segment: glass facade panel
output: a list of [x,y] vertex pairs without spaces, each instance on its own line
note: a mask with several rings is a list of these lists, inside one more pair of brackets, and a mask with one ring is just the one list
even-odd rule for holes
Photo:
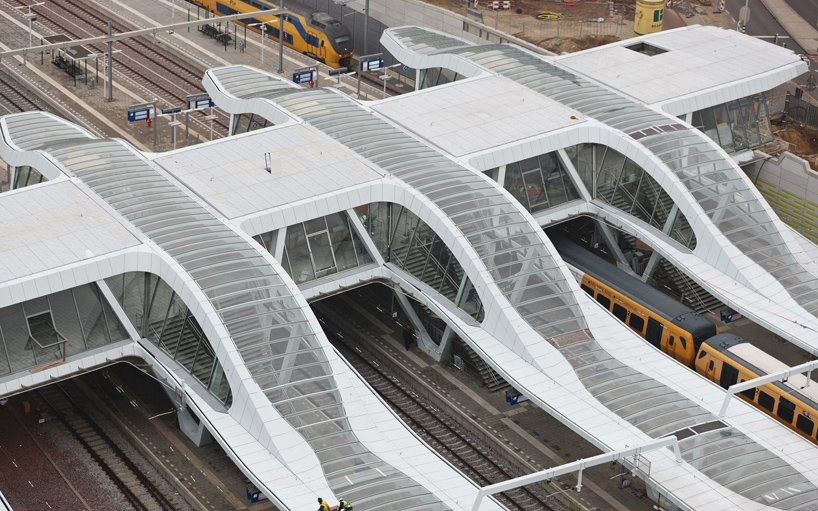
[[[333,214],[290,226],[286,229],[284,253],[282,264],[290,276],[299,284],[371,263],[372,259],[365,246],[356,235],[346,211]],[[376,215],[367,215],[368,207],[356,208],[358,219],[371,234],[379,230],[379,235],[386,235],[384,222],[389,220],[385,211],[383,217],[376,211]],[[275,245],[274,236],[272,242],[265,242],[271,239],[273,231],[253,238],[274,256]]]
[[87,348],[85,344],[84,334],[81,327],[73,291],[69,289],[50,295],[49,300],[51,304],[51,309],[54,320],[55,326],[67,340],[66,349],[67,356],[74,355],[83,351]]
[[704,109],[693,113],[693,125],[704,133],[729,153],[742,150],[753,149],[773,140],[770,120],[765,95],[761,93]]
[[[385,260],[411,274],[443,295],[478,321],[482,321],[483,315],[482,304],[476,292],[469,282],[462,268],[450,250],[431,228],[410,211],[396,204],[386,203],[375,203],[362,207],[372,211],[378,211],[380,215],[391,218],[392,231],[386,234],[380,233],[371,236],[375,243],[384,243],[377,248],[385,254]],[[468,300],[462,299],[462,288],[470,288]]]
[[63,342],[66,356],[74,355],[109,343],[129,338],[127,334],[97,286],[92,283],[0,309],[0,374],[20,371],[63,359]]
[[100,302],[100,294],[96,286],[85,285],[75,288],[74,293],[82,324],[86,337],[86,343],[89,349],[105,345],[110,342],[110,337],[105,317],[102,306]]
[[[583,168],[582,174],[584,183],[597,186],[588,188],[596,200],[600,200],[639,219],[660,231],[666,232],[670,228],[670,237],[684,246],[693,249],[696,245],[696,239],[689,224],[682,213],[675,209],[672,199],[653,178],[633,161],[610,148],[594,144],[581,144],[572,148],[569,154],[575,163]],[[671,226],[666,225],[670,220]]]
[[506,170],[505,188],[531,213],[544,210],[578,198],[579,196],[573,184],[570,180],[557,153],[548,153],[537,157],[531,158],[507,165]]
[[232,135],[235,135],[245,133],[275,125],[260,115],[249,113],[243,113],[241,114],[237,114],[233,116]]
[[420,74],[419,90],[449,83],[462,79],[464,77],[447,68],[429,68],[427,69],[419,70]]
[[37,170],[28,166],[21,166],[19,167],[10,167],[7,169],[3,169],[2,173],[4,176],[0,178],[0,192],[18,189],[48,181],[49,180]]

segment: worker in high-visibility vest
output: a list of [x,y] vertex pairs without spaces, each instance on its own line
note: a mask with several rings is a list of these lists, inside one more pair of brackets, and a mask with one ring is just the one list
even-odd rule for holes
[[328,503],[321,498],[319,496],[318,500],[319,506],[318,511],[329,511],[329,507]]

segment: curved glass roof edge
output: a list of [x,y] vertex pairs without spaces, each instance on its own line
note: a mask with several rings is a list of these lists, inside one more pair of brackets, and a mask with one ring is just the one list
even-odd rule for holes
[[[642,129],[652,128],[652,123],[678,124],[678,119],[636,103],[621,95],[623,103],[632,102],[633,113],[623,112],[622,108],[616,110],[614,116],[610,119],[602,119],[598,117],[599,113],[589,113],[587,108],[580,108],[580,112],[592,118],[596,117],[601,122],[616,129],[623,129],[629,131],[639,128],[641,122]],[[487,51],[488,46],[469,48],[474,53],[466,58],[476,61],[481,53],[487,53],[491,51],[504,51],[508,54],[515,53],[523,53],[527,65],[540,65],[544,74],[554,70],[565,78],[571,77],[575,87],[586,87],[597,88],[605,92],[606,96],[617,93],[604,86],[584,77],[580,78],[572,72],[560,67],[558,62],[548,62],[524,48],[508,46],[497,48]],[[680,136],[696,145],[714,150],[720,155],[720,148],[714,147],[710,140],[705,140],[706,136],[696,130],[687,129],[680,131],[666,131],[662,133],[665,139],[673,139]],[[570,108],[575,106],[568,96],[556,99]],[[649,143],[652,137],[648,136],[638,141],[652,153]],[[734,165],[730,164],[724,171],[732,169],[740,181],[745,184],[740,172],[735,170]],[[747,193],[753,195],[753,191],[749,189],[743,190],[738,190],[732,193]],[[772,218],[772,213],[762,205],[760,210]],[[633,117],[643,119],[635,124],[627,119]],[[490,63],[480,64],[488,70],[492,71]],[[790,294],[791,298],[801,306],[798,297]],[[789,292],[789,287],[779,281],[780,285]],[[518,74],[522,72],[519,68],[515,68],[514,73]],[[750,200],[760,201],[758,197],[753,196]],[[818,280],[814,274],[809,273],[813,280]],[[782,240],[782,245],[788,247],[786,240]],[[656,158],[664,163],[661,157],[657,153]],[[814,312],[804,309],[808,313],[816,316]],[[507,55],[511,59],[520,57]],[[502,75],[510,73],[497,72]],[[715,227],[719,228],[718,224],[714,222]],[[525,80],[519,82],[525,85]],[[545,91],[538,91],[547,95]],[[454,48],[453,52],[459,51]],[[615,120],[615,124],[610,124]]]
[[[98,155],[103,167],[107,155],[112,155],[116,152],[119,159],[123,154],[130,154],[135,167],[141,167],[154,173],[156,183],[161,187],[171,184],[165,177],[154,169],[149,162],[128,146],[123,146],[122,141],[114,140],[88,139],[93,142],[87,146],[74,147],[73,150],[63,154],[65,160],[62,161],[60,156],[50,155],[51,157],[63,162],[66,167],[70,169],[70,163],[66,160],[70,160],[84,150],[90,150]],[[218,230],[222,229],[230,232],[233,236],[226,236],[229,240],[242,239],[233,232],[226,226],[216,224],[210,229],[202,231],[195,228],[195,222],[187,221],[188,226],[178,234],[183,235],[185,231],[199,232],[190,236],[193,240],[202,235],[207,236],[213,229]],[[375,460],[373,463],[381,467],[386,471],[397,471],[392,467],[370,452],[368,458]],[[316,377],[315,381],[325,381],[330,382],[332,386],[337,388],[333,375],[330,373],[321,377]],[[149,188],[138,187],[140,188],[132,193],[136,195],[142,194],[147,197],[150,192]],[[170,243],[177,239],[167,239],[163,242],[158,242],[159,249],[163,247],[164,243]],[[287,386],[295,388],[304,384],[304,380]],[[36,113],[32,114],[27,115],[36,120],[41,118],[41,114]],[[181,198],[187,201],[194,202],[192,198],[188,197],[182,192]],[[246,242],[247,246],[249,250],[255,250],[255,247],[250,242]],[[117,202],[108,202],[115,210],[117,206]],[[265,393],[275,391],[275,388],[268,388]],[[123,181],[123,187],[128,186],[128,180]],[[412,480],[412,487],[417,486],[417,483]],[[300,369],[296,365],[292,370],[297,371]],[[124,153],[115,150],[125,148]],[[116,166],[121,168],[121,162],[117,162]],[[435,496],[435,500],[442,506],[442,504]],[[313,325],[306,323],[310,330]],[[90,184],[88,186],[93,190],[94,186]],[[213,268],[218,268],[219,264],[215,264]],[[429,492],[424,488],[424,494]],[[229,334],[229,329],[225,327],[225,329]],[[232,267],[227,273],[234,270]],[[194,276],[194,282],[198,280]],[[314,331],[309,334],[315,335]],[[204,280],[209,277],[203,277]],[[280,331],[281,327],[276,329]],[[305,441],[309,440],[305,437]]]
[[[701,418],[703,421],[713,415],[703,409],[694,407],[691,407],[694,411],[698,409],[703,413],[696,414],[681,413],[677,410],[675,414],[665,414],[671,422],[667,425],[658,424],[654,423],[649,420],[644,421],[645,427],[650,427],[652,431],[661,431],[662,428],[675,427],[680,423],[684,422],[686,417],[695,420],[697,424]],[[631,374],[640,381],[644,381],[645,375],[628,367],[626,372]],[[297,116],[298,103],[297,99],[290,97],[288,103],[288,108],[295,110]],[[327,123],[320,128],[326,132],[333,130],[332,123]],[[355,150],[354,141],[350,141],[345,144]],[[336,98],[337,101],[343,101],[339,98]],[[597,349],[601,349],[597,343]],[[327,106],[331,109],[331,104]],[[331,132],[326,134],[331,136]]]

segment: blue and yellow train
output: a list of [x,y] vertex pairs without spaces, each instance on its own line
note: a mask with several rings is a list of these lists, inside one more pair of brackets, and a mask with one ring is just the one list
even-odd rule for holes
[[[287,0],[284,7],[289,11],[284,17],[284,45],[334,68],[350,67],[353,50],[353,43],[350,31],[347,27],[327,14],[309,7],[293,0]],[[207,10],[220,15],[226,15],[278,8],[278,5],[262,0],[198,0]],[[277,18],[273,16],[262,16],[258,18],[249,18],[239,22],[247,25],[267,23],[266,32],[270,38],[279,41],[279,30]],[[256,32],[261,33],[260,26],[247,27]]]

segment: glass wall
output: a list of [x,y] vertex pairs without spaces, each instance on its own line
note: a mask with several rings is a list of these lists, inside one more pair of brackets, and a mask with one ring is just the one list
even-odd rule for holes
[[691,227],[684,216],[675,206],[672,199],[652,177],[634,162],[616,151],[606,146],[595,144],[582,144],[565,149],[585,186],[594,198],[613,206],[666,233],[674,240],[693,250],[696,245],[696,239]]
[[552,152],[510,164],[506,168],[504,187],[531,213],[544,210],[580,198],[557,153]]
[[156,275],[140,272],[132,272],[106,279],[106,282],[141,336],[148,339],[178,363],[220,401],[228,407],[232,404],[232,394],[220,364],[216,361],[214,351],[210,343],[203,333],[200,326],[177,294]]
[[[372,258],[352,227],[348,215],[343,211],[334,214],[289,226],[284,237],[284,249],[281,263],[294,281],[299,284],[348,270],[372,262]],[[275,255],[276,238],[274,231],[253,237],[269,252]]]
[[754,95],[707,108],[693,113],[691,121],[694,127],[698,128],[729,153],[754,148],[769,142],[773,141],[771,126],[767,104],[764,93]]
[[465,78],[452,70],[444,68],[430,68],[426,69],[420,70],[420,77],[418,90],[432,87],[456,81]]
[[482,321],[484,314],[482,303],[462,268],[450,250],[431,228],[407,209],[397,204],[385,203],[375,203],[354,208],[385,259],[411,274],[443,295],[478,321]]
[[241,114],[237,114],[233,116],[232,135],[240,134],[264,128],[269,126],[273,126],[274,124],[258,114],[246,113]]
[[128,334],[95,283],[91,283],[0,309],[0,376],[63,360],[63,348],[67,357],[117,341],[128,339]]
[[0,193],[21,188],[48,181],[40,172],[30,166],[13,167],[6,164],[6,168],[0,171]]

